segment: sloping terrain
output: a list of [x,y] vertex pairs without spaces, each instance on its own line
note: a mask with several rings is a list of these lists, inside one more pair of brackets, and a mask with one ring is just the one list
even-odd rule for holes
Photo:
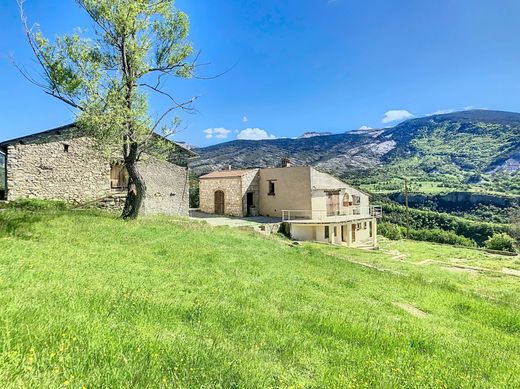
[[104,213],[43,210],[24,211],[12,209],[0,211],[0,296],[0,387],[5,388],[34,387],[245,387],[250,388],[289,387],[520,387],[520,333],[518,260],[497,258],[479,251],[412,242],[383,242],[381,251],[367,251],[312,244],[293,246],[275,236],[268,238],[248,231],[207,225],[183,219],[147,218],[127,223]]
[[307,138],[254,141],[233,141],[197,150],[201,157],[192,164],[193,171],[198,174],[231,166],[235,168],[277,166],[282,157],[289,157],[295,165],[310,164],[334,175],[354,181],[374,191],[388,191],[399,190],[402,186],[402,178],[406,177],[416,186],[412,189],[425,192],[439,190],[470,190],[474,188],[491,192],[520,193],[520,114],[496,111],[474,110],[409,120],[391,128],[377,130],[355,131],[340,134]]

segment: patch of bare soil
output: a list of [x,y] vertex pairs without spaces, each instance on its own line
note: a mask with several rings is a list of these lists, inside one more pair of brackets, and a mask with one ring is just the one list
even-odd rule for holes
[[429,315],[428,314],[420,309],[410,304],[401,302],[393,302],[392,304],[395,306],[400,308],[408,313],[413,316],[420,318],[425,318]]
[[502,271],[502,273],[509,275],[516,276],[516,277],[520,277],[520,270],[518,270],[507,268],[503,268]]
[[462,273],[477,274],[480,273],[476,270],[471,268],[461,267],[443,266],[440,267],[442,268],[449,271],[457,273]]

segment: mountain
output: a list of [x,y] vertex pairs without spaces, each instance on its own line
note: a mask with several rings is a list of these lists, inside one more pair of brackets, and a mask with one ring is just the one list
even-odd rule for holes
[[257,141],[238,140],[195,150],[201,155],[192,164],[193,172],[199,174],[228,167],[239,168],[277,166],[283,157],[288,157],[294,165],[310,164],[320,169],[375,191],[392,191],[402,188],[402,177],[406,177],[418,191],[433,191],[476,188],[491,191],[520,193],[520,113],[482,110],[471,110],[408,120],[392,128],[351,131],[347,133],[294,139],[280,139]]
[[309,138],[319,136],[326,136],[333,135],[333,133],[331,132],[314,132],[310,131],[312,132],[306,132],[299,136],[298,138]]

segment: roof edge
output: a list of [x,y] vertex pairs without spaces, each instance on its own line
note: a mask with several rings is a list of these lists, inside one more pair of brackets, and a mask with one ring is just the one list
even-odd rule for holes
[[[0,142],[0,147],[5,147],[26,140],[42,136],[47,135],[74,128],[78,128],[77,127],[76,123],[69,123],[69,124],[43,131],[31,134],[16,138],[10,139],[6,141]],[[155,132],[154,131],[154,136],[171,143],[178,147],[188,154],[192,157],[198,156],[198,154],[174,141],[171,140]]]

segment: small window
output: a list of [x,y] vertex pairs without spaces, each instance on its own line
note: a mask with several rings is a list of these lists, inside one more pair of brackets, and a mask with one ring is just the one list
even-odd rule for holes
[[111,166],[111,189],[128,189],[128,173],[126,167],[121,163],[116,163]]
[[350,197],[348,193],[345,193],[343,197],[343,207],[348,207],[350,204],[351,206],[350,201]]
[[328,239],[330,234],[329,227],[330,226],[325,226],[324,231],[325,239]]
[[63,148],[64,152],[68,153],[69,151],[70,146],[67,144],[63,144]]
[[367,222],[364,222],[363,225],[363,229],[365,229],[366,231],[367,227]]
[[354,195],[352,195],[353,205],[360,205],[361,201],[360,200],[360,196]]
[[268,195],[275,195],[275,181],[273,180],[269,180],[268,183]]

